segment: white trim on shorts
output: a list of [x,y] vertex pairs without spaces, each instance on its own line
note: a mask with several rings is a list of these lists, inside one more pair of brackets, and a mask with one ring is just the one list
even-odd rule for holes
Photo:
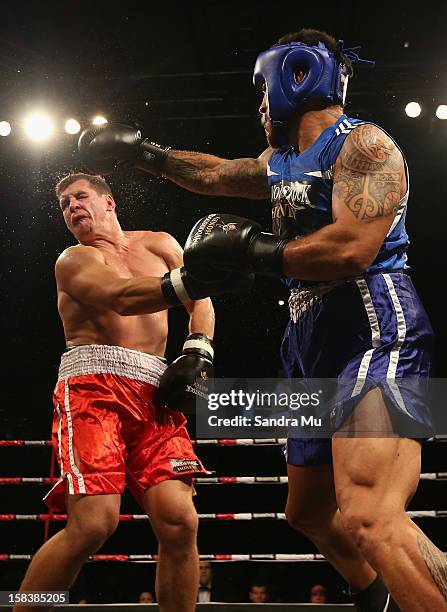
[[[77,465],[74,458],[73,443],[73,427],[70,407],[69,392],[69,381],[65,379],[64,386],[64,410],[67,418],[68,440],[68,453],[71,471],[76,479],[79,491],[78,492],[82,494],[86,493],[84,478]],[[71,473],[67,473],[69,485],[69,493],[73,495],[74,489],[74,485],[70,477]]]
[[158,386],[159,380],[167,366],[163,359],[146,353],[117,346],[101,345],[92,344],[75,347],[62,355],[59,371],[58,381],[65,381],[72,377],[84,375],[106,373],[125,377]]
[[[387,382],[397,404],[406,415],[411,416],[406,407],[397,383],[395,381],[401,348],[405,340],[407,329],[403,309],[390,274],[383,273],[381,275],[384,280],[391,298],[395,312],[397,331],[397,339],[389,355],[389,361],[386,378]],[[365,382],[373,352],[380,344],[380,329],[372,298],[365,280],[358,279],[356,282],[359,288],[364,304],[371,330],[371,336],[373,348],[365,352],[361,361],[359,368],[356,382],[351,397],[358,395],[363,388]]]
[[372,356],[376,348],[380,346],[380,328],[377,316],[371,296],[367,283],[364,279],[357,279],[356,283],[359,289],[363,301],[370,326],[371,332],[371,340],[373,348],[367,350],[364,354],[359,367],[357,378],[351,397],[354,397],[360,393],[364,386]]
[[397,403],[406,414],[411,417],[406,407],[398,386],[395,381],[396,373],[400,354],[400,350],[405,340],[407,329],[404,315],[401,303],[400,302],[393,282],[391,276],[388,274],[383,274],[383,277],[387,285],[394,307],[396,316],[398,337],[394,346],[390,354],[390,359],[387,374],[387,379],[392,393]]
[[57,434],[58,442],[58,450],[59,462],[61,473],[61,478],[63,478],[64,477],[64,473],[62,459],[62,452],[61,448],[62,442],[62,437],[61,433],[62,429],[62,416],[59,403],[57,403],[55,407],[57,414],[58,414],[59,422]]

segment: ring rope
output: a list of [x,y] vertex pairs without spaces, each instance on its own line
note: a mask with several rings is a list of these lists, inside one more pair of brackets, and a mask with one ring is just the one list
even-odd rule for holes
[[[288,439],[284,438],[274,438],[246,439],[242,438],[240,439],[204,439],[190,440],[194,445],[235,446],[257,446],[284,445]],[[0,447],[19,447],[23,446],[36,447],[51,446],[51,440],[0,440]],[[426,441],[429,442],[442,442],[447,443],[447,435],[436,435]]]
[[[322,554],[298,554],[267,553],[263,554],[199,554],[200,560],[223,561],[311,561],[327,562]],[[158,555],[152,555],[146,554],[142,555],[112,554],[105,555],[101,554],[96,554],[88,558],[89,562],[107,561],[122,562],[144,562],[155,563],[158,559]],[[31,560],[34,554],[0,554],[0,561],[25,560]]]
[[[231,446],[274,445],[282,445],[286,443],[286,438],[268,438],[254,439],[248,438],[250,439],[203,439],[191,440],[192,443],[196,445],[208,445]],[[16,447],[27,446],[34,447],[51,446],[51,440],[0,440],[0,447]]]
[[[203,554],[199,555],[200,560],[204,560],[224,562],[245,561],[254,561],[283,562],[287,561],[296,562],[327,562],[324,556],[318,553],[302,554],[267,553],[265,554]],[[88,557],[87,562],[131,562],[156,563],[158,560],[158,555],[107,554],[109,555],[98,554]],[[0,561],[32,560],[33,554],[0,554]]]
[[[265,512],[263,513],[206,513],[198,514],[199,519],[203,521],[249,521],[264,520],[285,521],[286,517],[285,513],[269,513]],[[36,514],[0,514],[0,522],[29,521],[49,521],[58,522],[67,520],[67,514],[50,514],[46,513]],[[447,510],[420,510],[416,511],[407,511],[406,514],[411,518],[433,518],[438,519],[447,517]],[[120,514],[119,520],[122,522],[129,522],[148,521],[147,514]]]
[[[246,485],[263,484],[288,484],[288,476],[221,476],[219,477],[198,477],[194,479],[194,485],[227,485],[242,484]],[[0,485],[17,485],[40,484],[51,485],[56,483],[60,479],[56,477],[0,477]],[[420,474],[420,480],[439,481],[447,480],[447,472],[431,472]]]

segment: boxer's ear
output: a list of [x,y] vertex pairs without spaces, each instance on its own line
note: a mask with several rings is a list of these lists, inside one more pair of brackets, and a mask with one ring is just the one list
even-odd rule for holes
[[107,208],[107,210],[114,211],[116,208],[116,204],[114,199],[112,195],[108,194],[106,194]]

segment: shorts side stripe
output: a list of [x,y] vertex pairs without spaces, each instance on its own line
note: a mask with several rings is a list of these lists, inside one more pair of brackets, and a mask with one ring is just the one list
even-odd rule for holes
[[[77,466],[74,459],[73,446],[73,431],[72,420],[69,402],[69,381],[65,380],[64,384],[65,388],[65,410],[67,417],[68,441],[68,446],[70,465],[72,471],[77,480],[79,489],[78,493],[86,493],[84,479]],[[67,474],[70,487],[70,493],[72,493],[73,485],[70,474]]]
[[405,340],[407,329],[404,315],[401,303],[400,302],[393,282],[389,274],[384,274],[383,276],[389,291],[392,300],[396,315],[397,323],[397,339],[390,354],[390,359],[387,374],[387,381],[397,403],[404,412],[409,416],[411,416],[406,408],[405,404],[395,379],[400,354],[400,350]]
[[74,490],[72,474],[69,471],[66,475],[67,480],[68,484],[68,490],[69,494],[73,494],[75,493]]
[[359,289],[363,300],[371,331],[371,339],[373,347],[364,353],[359,368],[356,382],[351,397],[358,395],[363,389],[368,371],[370,362],[374,351],[380,344],[380,329],[378,319],[367,283],[364,279],[359,279],[355,281]]
[[56,411],[58,415],[59,420],[59,424],[57,433],[58,443],[58,452],[61,477],[62,479],[64,476],[64,467],[62,457],[61,441],[62,419],[62,415],[60,409],[59,403],[57,401],[56,406]]

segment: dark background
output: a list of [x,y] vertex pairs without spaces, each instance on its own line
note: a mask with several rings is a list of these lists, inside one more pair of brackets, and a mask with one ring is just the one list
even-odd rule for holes
[[[9,137],[0,139],[0,222],[3,361],[0,398],[0,438],[48,439],[52,412],[51,393],[64,340],[57,312],[53,267],[58,254],[74,241],[64,226],[52,189],[60,176],[82,168],[76,154],[77,138],[62,131],[66,117],[75,116],[84,128],[95,114],[102,113],[110,120],[139,123],[145,136],[173,147],[205,151],[229,158],[259,155],[265,145],[258,112],[260,97],[250,81],[256,55],[285,33],[309,26],[328,31],[350,46],[362,44],[361,56],[376,60],[375,69],[359,67],[349,87],[347,114],[376,122],[390,132],[404,150],[410,169],[410,195],[407,226],[411,241],[409,255],[414,281],[431,317],[436,335],[436,376],[445,376],[447,363],[443,348],[446,342],[443,253],[446,221],[447,123],[433,116],[437,104],[447,103],[446,4],[426,2],[417,9],[406,3],[375,3],[348,2],[319,5],[286,0],[202,1],[86,2],[71,0],[55,2],[16,2],[2,8],[0,38],[0,120],[8,120],[14,129]],[[287,312],[277,301],[286,294],[279,281],[258,280],[253,294],[243,297],[229,296],[215,299],[217,375],[275,377],[280,366],[278,350]],[[183,244],[196,219],[214,210],[235,212],[258,220],[269,231],[269,203],[205,197],[192,194],[166,181],[133,170],[110,177],[122,226],[127,229],[152,229],[168,231]],[[58,130],[46,144],[34,144],[21,134],[24,116],[38,107],[54,116]],[[180,310],[172,311],[168,357],[176,356],[186,332],[186,317]],[[21,475],[14,463],[0,448],[0,463],[4,476]],[[406,102],[417,99],[424,107],[419,119],[409,119],[403,112]],[[30,460],[37,470],[32,475],[45,475],[38,461]]]
[[[232,157],[256,156],[266,147],[257,109],[261,100],[250,79],[256,55],[284,32],[307,26],[324,29],[345,40],[346,46],[362,45],[362,56],[376,60],[376,68],[359,67],[351,84],[347,113],[380,123],[396,138],[406,154],[411,173],[408,226],[411,242],[409,256],[415,282],[433,322],[437,337],[437,376],[445,375],[445,339],[442,252],[446,220],[446,157],[447,123],[433,116],[437,103],[447,103],[446,22],[441,3],[424,4],[425,10],[416,12],[402,3],[364,7],[351,1],[316,11],[302,3],[280,0],[275,2],[157,1],[114,3],[70,1],[60,2],[16,2],[3,12],[0,42],[0,120],[8,119],[14,129],[9,137],[0,139],[0,167],[2,275],[2,330],[4,361],[0,427],[46,437],[50,421],[49,396],[64,342],[56,309],[53,265],[60,252],[73,241],[63,223],[52,191],[56,180],[68,172],[82,168],[76,154],[77,137],[63,132],[64,119],[73,114],[85,127],[97,112],[111,120],[139,122],[144,134],[161,143]],[[252,296],[216,298],[217,323],[216,342],[218,375],[275,376],[279,366],[278,347],[287,314],[276,302],[285,293],[279,282],[259,280]],[[269,202],[204,197],[192,194],[169,182],[137,171],[120,173],[110,178],[118,205],[119,216],[124,229],[148,228],[169,231],[183,244],[194,221],[213,210],[237,212],[260,221],[269,230]],[[46,144],[34,144],[21,134],[25,114],[37,107],[53,115],[59,132]],[[179,351],[187,322],[180,312],[172,312],[170,357]],[[402,112],[406,102],[419,99],[425,110],[419,119],[410,119]]]

